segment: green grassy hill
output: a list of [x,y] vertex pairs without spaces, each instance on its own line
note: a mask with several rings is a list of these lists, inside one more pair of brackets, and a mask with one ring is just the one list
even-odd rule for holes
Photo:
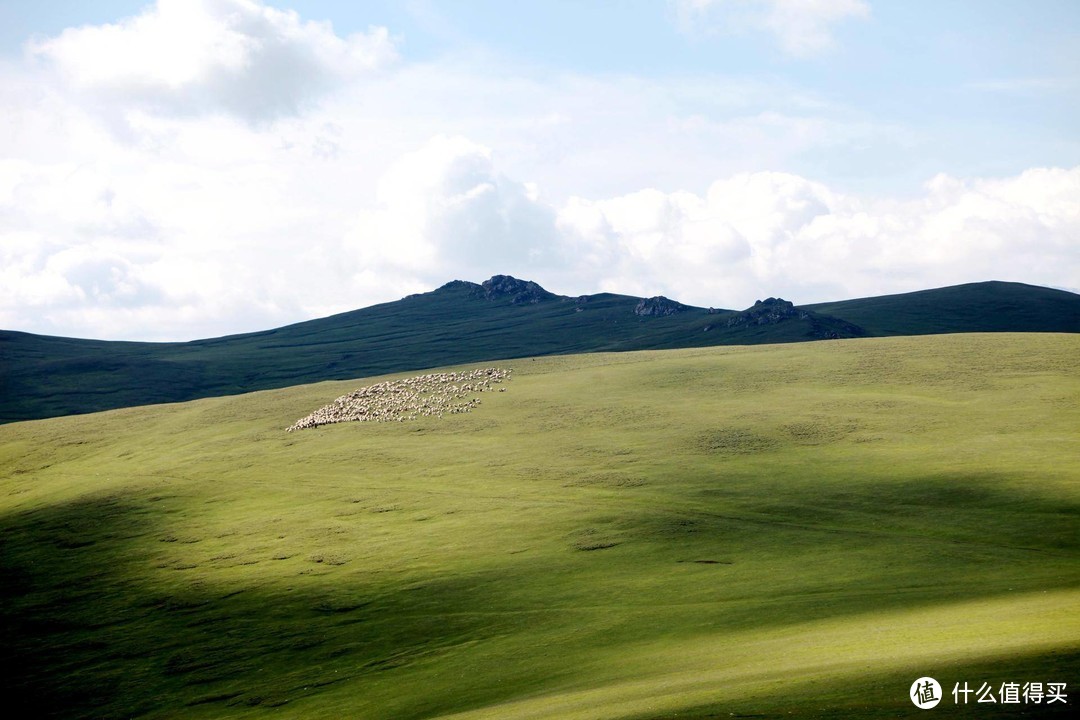
[[807,305],[805,309],[838,317],[860,326],[871,336],[921,335],[956,332],[960,326],[968,332],[1080,332],[1080,296],[1059,290],[1016,283],[984,282],[931,290],[830,303]]
[[263,332],[183,343],[107,342],[0,332],[0,422],[75,414],[115,408],[233,394],[316,381],[349,378],[460,363],[554,354],[789,342],[874,335],[1001,331],[1080,332],[1080,295],[1011,283],[992,283],[802,308],[765,304],[740,312],[716,311],[620,295],[605,294],[572,298],[553,295],[533,284],[498,275],[482,285],[455,281],[437,290],[390,303]]
[[[332,382],[177,404],[8,424],[0,428],[0,627],[6,703],[18,716],[77,718],[510,718],[903,717],[920,713],[906,697],[913,679],[937,677],[947,694],[935,717],[1065,716],[1074,702],[1080,667],[1080,335],[975,334],[553,357],[506,362],[514,376],[471,413],[399,423],[348,423],[286,434],[289,423],[367,381]],[[953,683],[989,683],[1068,682],[1069,705],[952,707]]]

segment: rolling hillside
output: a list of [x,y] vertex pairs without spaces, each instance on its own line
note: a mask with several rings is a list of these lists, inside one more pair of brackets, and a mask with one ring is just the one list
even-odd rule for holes
[[[307,718],[543,720],[781,717],[885,718],[915,716],[908,687],[924,674],[938,679],[947,694],[935,717],[1070,717],[1080,671],[1080,435],[1080,336],[1065,334],[971,334],[551,357],[501,362],[513,375],[469,413],[397,423],[348,423],[286,433],[293,421],[369,381],[330,382],[178,404],[6,424],[0,428],[0,666],[14,718]],[[954,706],[950,690],[962,682],[999,688],[1003,683],[1067,683],[1068,704]]]
[[554,295],[529,282],[498,275],[482,284],[455,281],[431,292],[372,307],[263,332],[182,343],[107,342],[0,332],[0,422],[84,413],[114,408],[177,401],[465,362],[555,354],[791,342],[835,338],[981,331],[1080,332],[1080,295],[1012,283],[985,283],[900,295],[802,307],[770,299],[740,312],[689,307],[664,298],[645,299],[608,293],[574,298]]
[[1080,296],[1054,289],[1015,283],[985,282],[910,293],[804,306],[806,310],[836,316],[860,326],[871,336],[923,335],[957,332],[962,328],[964,332],[1080,332]]

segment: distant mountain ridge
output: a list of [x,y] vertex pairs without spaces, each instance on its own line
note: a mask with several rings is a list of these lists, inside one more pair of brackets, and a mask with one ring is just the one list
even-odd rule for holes
[[607,293],[570,297],[553,294],[534,282],[499,274],[482,283],[454,280],[432,291],[358,310],[265,331],[180,343],[152,343],[87,340],[0,331],[0,423],[239,393],[333,379],[346,379],[455,364],[541,355],[743,344],[780,343],[842,338],[970,332],[1080,332],[1080,294],[1017,283],[984,282],[902,294],[801,306],[773,297],[741,311],[694,307],[663,297],[643,298]]

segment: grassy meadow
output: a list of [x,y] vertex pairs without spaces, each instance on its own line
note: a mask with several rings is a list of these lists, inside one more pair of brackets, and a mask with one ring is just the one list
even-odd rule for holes
[[907,698],[912,680],[933,675],[947,695],[930,716],[1033,718],[1068,711],[1069,705],[952,705],[953,683],[1067,682],[1070,706],[1080,701],[1080,335],[990,334],[844,340],[800,344],[564,356],[499,362],[514,375],[472,413],[389,424],[351,423],[286,433],[291,422],[370,380],[344,381],[0,426],[0,630],[7,705],[23,716],[77,718],[509,718],[906,717],[922,713]]

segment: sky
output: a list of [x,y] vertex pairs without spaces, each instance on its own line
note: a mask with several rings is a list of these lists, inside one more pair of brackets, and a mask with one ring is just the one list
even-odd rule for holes
[[555,293],[663,295],[694,305],[740,310],[769,295],[804,304],[990,280],[1016,281],[1080,292],[1080,4],[1073,0],[554,0],[514,3],[492,0],[97,0],[3,0],[0,4],[0,328],[53,335],[130,340],[185,340],[265,329],[394,300],[459,279],[479,282],[497,273],[533,280]]

